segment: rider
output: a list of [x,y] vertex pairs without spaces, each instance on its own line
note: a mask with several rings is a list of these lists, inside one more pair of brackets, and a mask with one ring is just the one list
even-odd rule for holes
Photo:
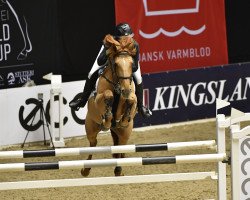
[[[98,72],[100,68],[104,67],[107,63],[108,57],[106,53],[107,48],[103,45],[98,55],[97,62],[98,65],[94,64],[88,75],[88,79],[86,81],[83,92],[79,98],[75,99],[72,100],[69,104],[69,106],[73,109],[77,110],[81,107],[84,107],[87,102],[90,95],[93,90],[94,90],[96,82],[98,78]],[[137,102],[138,112],[145,118],[149,118],[152,114],[150,110],[143,105],[143,87],[140,67],[139,62],[139,47],[138,43],[134,40],[134,42],[137,52],[135,56],[133,56],[134,63],[133,70],[133,77],[135,82],[136,88],[135,95],[136,93],[137,98]],[[121,36],[126,36],[133,37],[133,33],[131,27],[126,23],[121,23],[116,26],[114,38],[118,41]]]

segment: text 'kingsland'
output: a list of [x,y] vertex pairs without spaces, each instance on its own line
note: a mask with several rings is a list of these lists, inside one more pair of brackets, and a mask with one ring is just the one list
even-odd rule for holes
[[[190,105],[199,106],[205,104],[213,104],[217,98],[222,99],[228,101],[238,101],[247,99],[247,92],[250,87],[250,77],[243,78],[245,79],[240,78],[234,86],[234,87],[227,85],[227,80],[223,80],[206,82],[200,82],[193,84],[158,87],[156,88],[156,92],[153,110],[159,110],[179,108],[181,106],[192,106]],[[225,88],[227,88],[227,93],[225,89]],[[229,90],[227,87],[230,87]]]

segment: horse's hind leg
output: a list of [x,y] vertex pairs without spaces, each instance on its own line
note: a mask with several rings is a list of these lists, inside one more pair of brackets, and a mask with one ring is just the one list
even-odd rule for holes
[[[115,146],[120,145],[126,145],[130,136],[132,129],[133,123],[130,123],[128,127],[125,129],[121,129],[117,130],[116,128],[117,133],[112,130],[111,129],[111,133],[114,143]],[[123,172],[122,171],[122,167],[120,166],[116,166],[114,172],[115,176],[124,176]],[[113,157],[118,159],[121,158],[125,158],[125,153],[116,153],[118,154],[113,154]]]
[[[115,176],[124,176],[124,173],[122,173],[122,167],[120,166],[116,166],[114,172]],[[125,154],[123,153],[119,153],[121,154],[114,154],[113,157],[116,158],[125,158]]]
[[[111,133],[113,140],[114,146],[117,146],[119,143],[119,139],[115,132],[112,130],[111,129]],[[122,167],[118,166],[116,166],[114,172],[115,176],[123,176],[122,171]],[[115,154],[113,154],[113,158],[120,158],[122,157],[121,153],[117,154],[119,153]],[[123,156],[124,158],[124,155]]]
[[[82,176],[87,177],[90,173],[91,168],[84,168],[80,170],[82,171],[81,172]],[[90,142],[90,147],[95,147],[97,144],[97,140],[93,141],[95,142]],[[91,160],[92,159],[92,155],[89,155],[87,159],[87,160]]]
[[[90,146],[91,147],[95,147],[97,144],[97,134],[98,134],[100,130],[99,129],[93,122],[94,121],[90,121],[87,114],[86,119],[85,127],[86,129],[87,139],[89,140]],[[82,176],[87,177],[89,175],[91,168],[83,168],[81,171]],[[87,159],[87,160],[91,160],[92,159],[92,155],[89,155]]]

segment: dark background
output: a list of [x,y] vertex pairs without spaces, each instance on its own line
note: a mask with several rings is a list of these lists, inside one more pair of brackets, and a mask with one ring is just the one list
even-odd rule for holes
[[250,13],[249,11],[250,7],[250,1],[240,0],[235,1],[233,0],[225,0],[226,20],[227,35],[228,43],[228,47],[229,63],[248,62],[250,61],[250,52],[249,48],[250,42],[250,23],[249,25]]
[[[33,45],[33,49],[30,55],[25,62],[33,65],[21,69],[13,67],[9,68],[4,66],[9,65],[15,65],[16,60],[10,60],[6,63],[0,61],[0,74],[3,78],[10,72],[21,70],[35,70],[35,74],[33,78],[36,84],[44,84],[49,82],[42,79],[42,76],[48,73],[61,74],[64,82],[80,80],[86,79],[89,71],[92,66],[102,44],[102,40],[106,34],[113,33],[115,25],[115,17],[114,0],[107,0],[103,1],[99,0],[86,1],[80,0],[69,1],[61,0],[8,0],[14,6],[20,17],[25,16],[28,24],[29,34]],[[250,53],[249,49],[250,41],[250,25],[247,24],[250,17],[250,1],[242,0],[225,0],[226,19],[228,46],[229,63],[247,62],[250,61]],[[16,35],[12,36],[13,41],[17,40],[20,35],[17,28]],[[10,87],[6,84],[0,87],[1,89]],[[17,87],[21,86],[19,83],[11,87]],[[13,24],[16,22],[13,19]]]
[[[104,35],[113,31],[115,24],[115,17],[114,0],[110,0],[100,1],[96,0],[87,2],[85,1],[75,0],[73,5],[62,0],[57,2],[59,3],[59,9],[58,9],[63,16],[60,17],[63,36],[64,52],[66,54],[65,58],[63,76],[65,81],[85,79],[89,70],[91,67],[99,50]],[[250,1],[242,0],[225,0],[226,19],[229,63],[247,62],[250,61],[250,52],[249,48],[250,44],[250,24],[248,24],[250,17]],[[74,38],[72,41],[71,37]]]
[[114,0],[107,0],[103,1],[97,0],[88,1],[74,0],[69,5],[68,1],[62,0],[57,0],[58,4],[59,20],[60,22],[59,27],[61,31],[62,40],[63,46],[62,52],[63,56],[63,71],[62,76],[64,81],[82,80],[87,78],[87,74],[91,68],[100,49],[105,35],[113,32],[115,25],[115,17]]

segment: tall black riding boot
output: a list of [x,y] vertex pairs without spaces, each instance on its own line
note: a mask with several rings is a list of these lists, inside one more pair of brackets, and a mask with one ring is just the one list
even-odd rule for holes
[[90,79],[87,79],[84,87],[83,93],[81,93],[80,97],[76,98],[73,99],[69,104],[70,107],[75,110],[79,110],[80,107],[84,107],[86,104],[92,91],[94,90],[96,82],[98,77],[98,73],[96,71],[91,77]]
[[145,118],[149,118],[152,114],[152,113],[148,108],[143,105],[143,87],[142,83],[137,85],[136,86],[136,91],[135,91],[137,98],[137,102],[138,112]]

